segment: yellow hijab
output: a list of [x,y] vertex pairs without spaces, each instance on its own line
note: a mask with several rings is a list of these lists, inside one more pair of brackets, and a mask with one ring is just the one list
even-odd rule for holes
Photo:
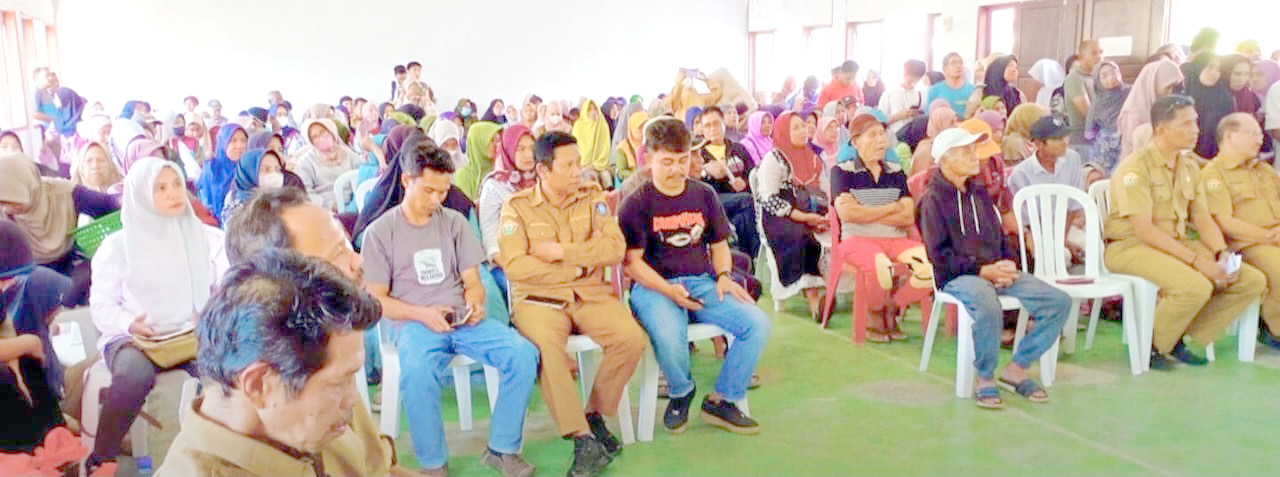
[[[581,164],[599,171],[607,170],[609,159],[610,138],[607,123],[601,111],[592,100],[584,98],[579,109],[580,117],[573,125],[571,134],[577,139],[581,156]],[[595,109],[594,119],[590,112]]]
[[21,227],[30,243],[33,258],[40,264],[47,264],[63,257],[71,248],[73,243],[70,239],[70,233],[76,228],[77,214],[72,196],[73,185],[69,180],[54,178],[42,178],[35,163],[23,153],[9,153],[0,156],[0,201],[23,205],[27,210],[14,216],[15,222]]
[[627,122],[627,135],[620,144],[619,149],[626,161],[626,169],[635,169],[638,165],[637,155],[636,152],[643,144],[643,130],[645,122],[650,118],[646,111],[637,111],[628,117]]

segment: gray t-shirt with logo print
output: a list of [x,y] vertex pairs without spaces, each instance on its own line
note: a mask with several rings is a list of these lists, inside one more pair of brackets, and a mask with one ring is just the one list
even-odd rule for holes
[[364,279],[367,283],[390,285],[390,297],[413,305],[462,307],[466,306],[461,275],[462,271],[475,267],[484,261],[483,249],[465,217],[454,210],[442,207],[425,226],[412,225],[404,216],[399,205],[386,212],[369,226],[365,233],[362,251]]

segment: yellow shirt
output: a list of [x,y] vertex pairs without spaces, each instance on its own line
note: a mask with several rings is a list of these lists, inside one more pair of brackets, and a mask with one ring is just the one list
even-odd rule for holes
[[[626,245],[617,218],[609,208],[601,188],[595,184],[586,184],[568,197],[565,206],[554,205],[545,199],[540,185],[514,193],[503,207],[499,224],[499,261],[511,285],[516,304],[531,295],[561,300],[570,303],[577,299],[585,301],[596,297],[613,296],[612,288],[606,281],[604,266],[619,266],[623,258]],[[561,262],[549,263],[531,255],[529,251],[532,245],[551,241],[559,242],[564,247],[565,257]]]
[[709,152],[714,159],[719,160],[724,160],[726,156],[726,145],[721,145],[707,144],[704,148]]
[[[1255,158],[1241,159],[1227,159],[1220,156],[1212,160],[1202,171],[1207,199],[1207,206],[1210,212],[1217,216],[1230,216],[1260,227],[1269,229],[1280,225],[1280,177],[1271,166]],[[1235,237],[1228,237],[1232,248],[1239,250],[1255,244]]]
[[1153,143],[1134,153],[1118,165],[1112,176],[1110,187],[1111,206],[1105,229],[1106,238],[1111,241],[1140,240],[1134,232],[1128,218],[1136,215],[1150,215],[1155,226],[1177,239],[1187,239],[1187,225],[1193,209],[1207,213],[1205,192],[1198,161],[1193,153],[1179,154],[1175,162],[1171,165],[1161,150]]

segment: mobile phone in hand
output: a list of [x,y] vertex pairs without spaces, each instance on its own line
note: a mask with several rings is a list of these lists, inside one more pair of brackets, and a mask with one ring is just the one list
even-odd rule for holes
[[464,309],[451,312],[449,315],[450,319],[449,321],[450,325],[455,327],[460,326],[468,322],[474,311],[472,308],[468,307]]

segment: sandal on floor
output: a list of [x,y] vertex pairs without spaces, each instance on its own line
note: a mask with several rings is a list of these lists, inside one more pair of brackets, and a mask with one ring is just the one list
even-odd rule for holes
[[989,386],[976,389],[975,400],[976,404],[981,408],[988,409],[1003,409],[1004,405],[997,387]]
[[1046,403],[1050,400],[1049,396],[1043,387],[1038,384],[1034,379],[1028,378],[1018,383],[1012,382],[1001,377],[996,380],[1001,387],[1018,394],[1024,397],[1034,403]]
[[870,342],[877,343],[888,343],[892,341],[892,339],[890,335],[883,331],[870,329],[867,329],[866,334],[866,340]]
[[753,374],[749,381],[748,388],[749,390],[759,388],[761,384],[761,380],[759,374]]

